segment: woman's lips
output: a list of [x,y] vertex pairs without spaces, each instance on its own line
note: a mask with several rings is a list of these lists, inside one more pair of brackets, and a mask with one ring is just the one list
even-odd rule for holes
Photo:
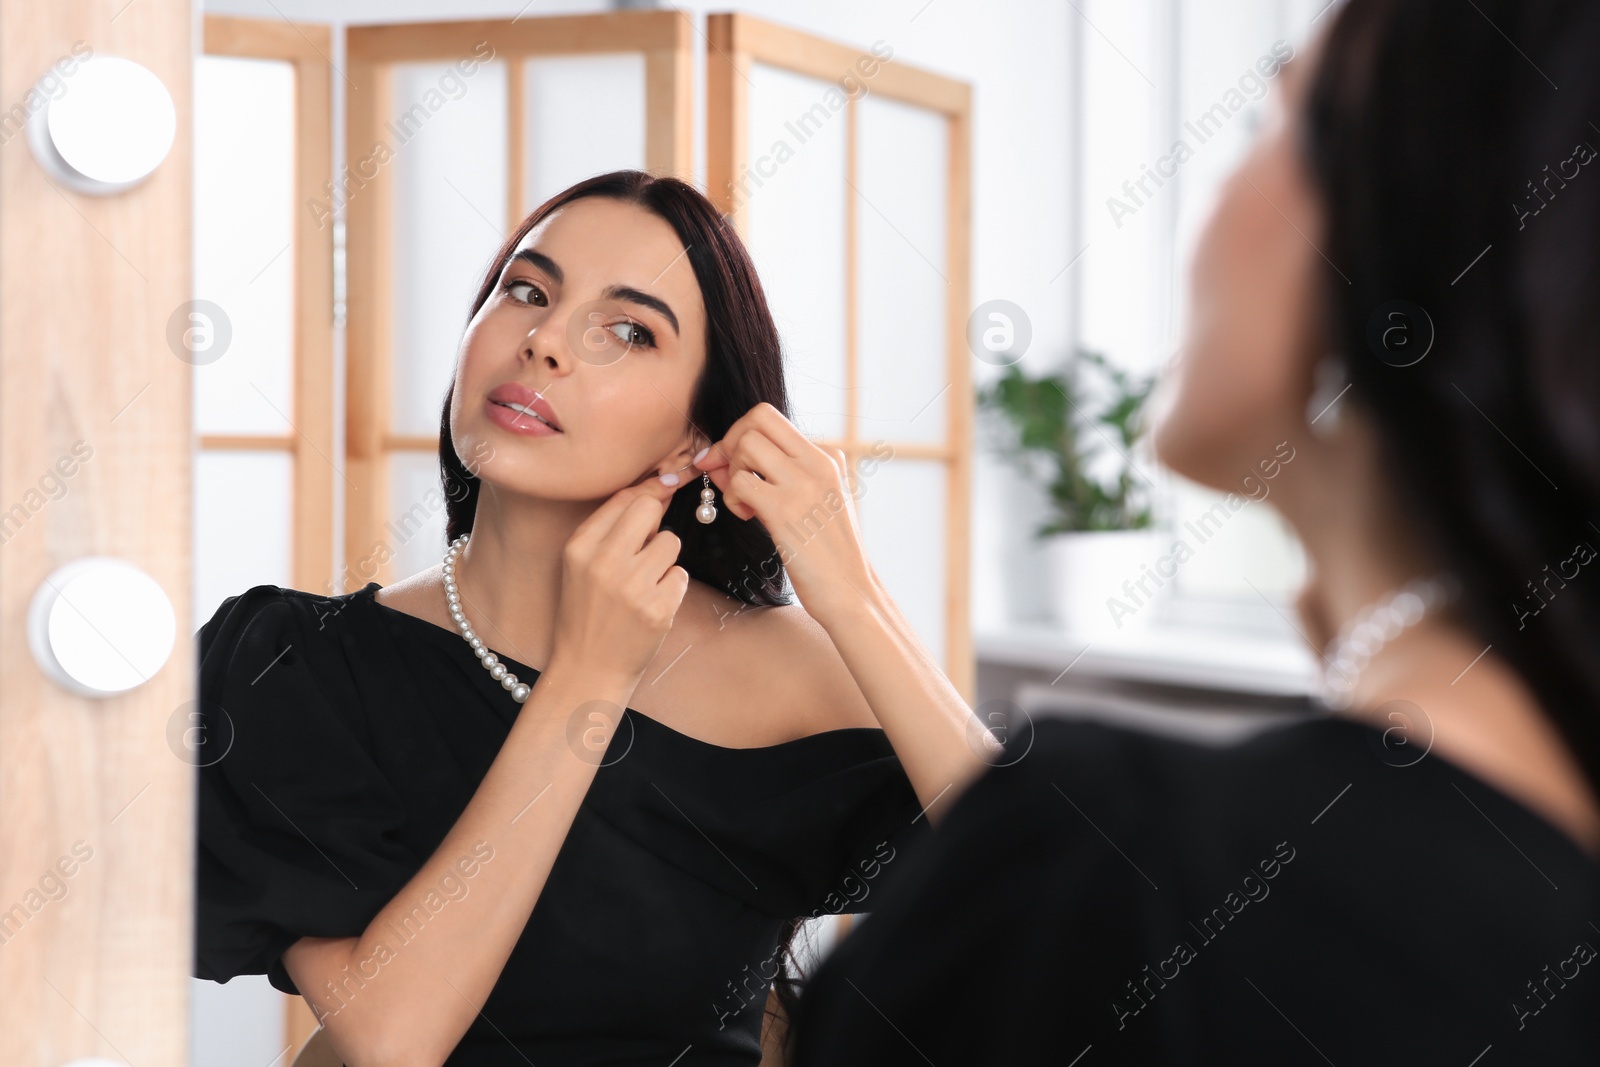
[[560,432],[533,415],[524,413],[492,400],[487,400],[485,406],[486,413],[491,420],[511,432],[533,437],[558,435]]

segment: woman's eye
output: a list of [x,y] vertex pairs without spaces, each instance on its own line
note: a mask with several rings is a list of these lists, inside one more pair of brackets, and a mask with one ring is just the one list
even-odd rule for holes
[[655,341],[653,333],[647,328],[637,323],[626,321],[615,324],[610,328],[618,339],[631,347],[654,347]]
[[[531,282],[520,279],[511,279],[504,284],[503,289],[520,303],[534,304],[534,294],[542,301],[544,295]],[[541,302],[538,306],[543,306]]]

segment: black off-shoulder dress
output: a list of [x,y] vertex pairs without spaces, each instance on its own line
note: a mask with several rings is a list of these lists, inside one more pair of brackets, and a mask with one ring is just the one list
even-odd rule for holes
[[[447,1064],[757,1064],[764,1006],[781,924],[790,917],[864,911],[929,832],[910,782],[881,728],[841,728],[761,748],[727,748],[692,738],[630,708],[596,772],[537,903],[490,996]],[[376,582],[334,598],[263,584],[226,600],[199,633],[201,743],[194,747],[199,785],[194,977],[217,981],[264,972],[276,989],[297,994],[280,956],[297,938],[357,936],[432,855],[470,800],[523,708],[487,673],[459,634],[378,602]],[[493,855],[463,855],[405,928],[391,931],[394,952],[425,931],[428,919],[472,891],[472,878]],[[539,671],[501,656],[518,677],[533,685]],[[362,975],[351,973],[346,997],[358,996]],[[388,957],[377,956],[364,969],[372,978]]]

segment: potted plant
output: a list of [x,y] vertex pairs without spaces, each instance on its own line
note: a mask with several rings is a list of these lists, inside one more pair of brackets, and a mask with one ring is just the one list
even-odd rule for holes
[[1161,591],[1144,573],[1159,555],[1160,535],[1152,524],[1151,486],[1133,465],[1132,454],[1144,428],[1140,416],[1156,377],[1134,376],[1110,364],[1101,353],[1079,349],[1060,372],[1032,377],[1013,361],[997,379],[977,391],[978,407],[991,415],[990,447],[1046,492],[1050,516],[1032,532],[1044,545],[1055,622],[1077,635],[1104,635],[1147,624],[1153,612],[1146,610]]

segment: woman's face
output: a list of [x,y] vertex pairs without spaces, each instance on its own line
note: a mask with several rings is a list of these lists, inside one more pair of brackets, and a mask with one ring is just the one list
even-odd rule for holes
[[1309,53],[1286,63],[1280,70],[1266,122],[1249,153],[1224,184],[1204,226],[1189,270],[1189,313],[1182,343],[1153,400],[1153,440],[1159,461],[1182,475],[1214,488],[1237,490],[1241,476],[1272,456],[1278,442],[1304,440],[1304,413],[1320,348],[1318,272],[1328,269],[1318,249],[1323,242],[1320,208],[1294,147],[1299,105],[1313,58]]
[[[460,348],[449,425],[458,455],[484,482],[546,499],[589,500],[604,498],[648,473],[683,467],[703,444],[688,425],[691,396],[705,362],[706,320],[700,290],[684,248],[669,222],[639,206],[603,197],[585,197],[557,209],[530,232],[500,274],[494,290],[468,326]],[[495,401],[548,407],[558,431],[546,427],[532,414]]]

